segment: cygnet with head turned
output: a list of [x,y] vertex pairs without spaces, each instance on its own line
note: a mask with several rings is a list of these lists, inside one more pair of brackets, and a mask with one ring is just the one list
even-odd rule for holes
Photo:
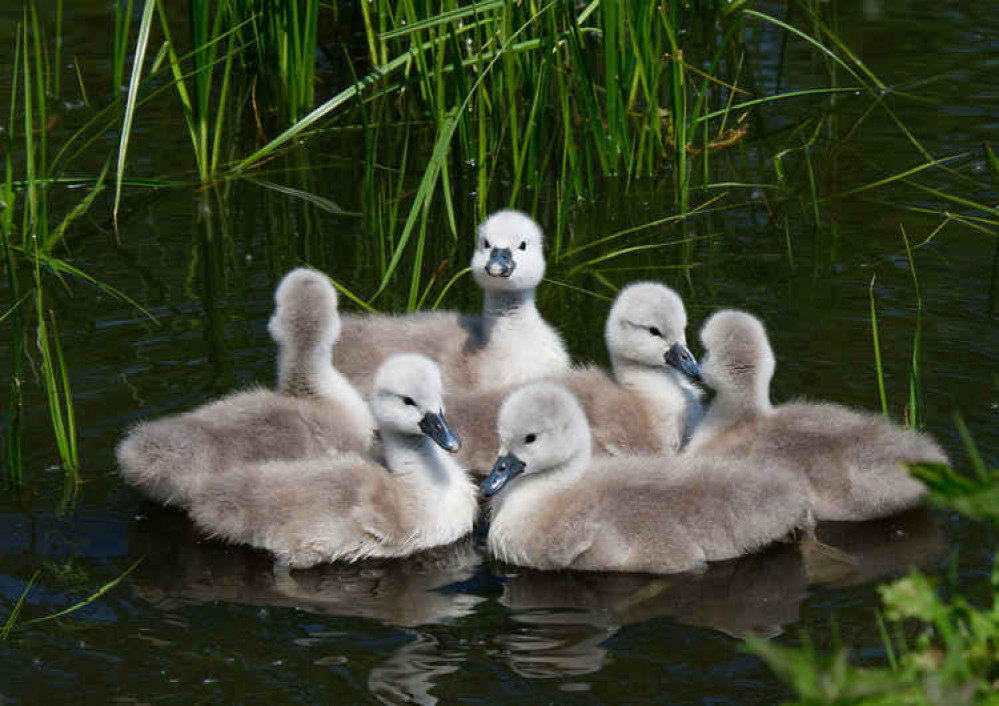
[[336,291],[323,274],[303,268],[294,270],[284,277],[275,293],[275,310],[269,324],[270,333],[279,346],[278,366],[279,392],[260,389],[239,392],[207,404],[192,411],[152,421],[141,422],[131,428],[116,449],[121,474],[130,483],[154,500],[184,506],[205,481],[242,462],[311,457],[337,451],[366,451],[371,447],[375,424],[369,408],[351,384],[330,365],[330,355],[340,331]]
[[441,367],[446,389],[481,389],[501,387],[566,372],[571,364],[561,336],[540,316],[535,304],[535,291],[545,273],[542,231],[528,215],[517,211],[504,210],[492,214],[480,225],[470,267],[476,281],[483,289],[483,311],[481,317],[448,312],[420,312],[404,315],[349,315],[343,317],[343,333],[336,349],[336,367],[365,394],[370,388],[375,369],[389,354],[406,351],[419,352],[436,361]]
[[903,463],[949,463],[939,444],[926,435],[899,427],[880,416],[826,403],[795,402],[773,407],[769,398],[769,385],[775,369],[775,359],[762,323],[750,314],[727,309],[711,316],[701,330],[701,339],[706,352],[702,362],[703,379],[718,392],[693,436],[688,453],[730,453],[744,458],[749,466],[760,468],[777,461],[796,469],[806,482],[817,520],[868,520],[893,514],[918,504],[925,491],[924,486],[905,471]]
[[191,501],[190,514],[199,527],[212,536],[265,549],[293,568],[305,568],[322,562],[352,561],[368,557],[397,557],[455,541],[471,531],[478,509],[475,489],[464,470],[450,454],[461,446],[444,419],[442,385],[439,369],[431,360],[416,354],[399,354],[388,358],[376,373],[371,405],[383,444],[384,466],[370,457],[350,453],[317,458],[246,464],[209,480]]
[[534,382],[512,393],[502,406],[499,417],[500,456],[481,488],[492,500],[488,547],[501,560],[534,568],[673,573],[702,568],[706,562],[733,558],[754,551],[809,524],[807,499],[793,475],[775,464],[765,477],[753,476],[738,457],[661,457],[591,458],[590,433],[584,412],[573,395],[564,386]]
[[[686,315],[681,298],[671,289],[659,283],[637,282],[622,289],[610,310],[605,327],[605,339],[613,369],[613,378],[595,366],[587,366],[550,379],[565,385],[578,399],[589,421],[594,455],[676,454],[688,438],[701,413],[698,364],[685,344]],[[447,396],[456,430],[464,441],[460,459],[471,471],[487,473],[496,457],[497,441],[495,432],[500,405],[513,388],[478,392],[454,392]]]

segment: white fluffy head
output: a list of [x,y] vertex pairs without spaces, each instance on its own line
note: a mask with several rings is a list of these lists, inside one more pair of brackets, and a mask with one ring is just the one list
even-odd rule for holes
[[436,363],[424,356],[412,353],[390,355],[375,372],[370,404],[380,429],[415,435],[423,433],[419,424],[428,413],[441,415],[444,411],[443,390],[440,370]]
[[564,387],[553,383],[533,383],[520,388],[509,395],[501,406],[498,418],[499,454],[516,456],[524,465],[523,475],[542,473],[561,466],[590,452],[590,433],[585,413],[575,396]]
[[[520,291],[536,288],[544,277],[545,263],[543,248],[543,234],[537,223],[524,213],[513,210],[502,210],[492,214],[479,226],[475,248],[470,265],[476,281],[483,290]],[[499,261],[507,263],[505,267],[498,266]]]
[[275,291],[275,309],[268,325],[268,330],[273,340],[277,343],[296,348],[314,348],[318,346],[331,347],[340,336],[341,322],[339,317],[337,292],[326,276],[314,269],[298,268],[286,274]]
[[701,328],[700,336],[705,352],[701,362],[702,375],[706,383],[720,393],[754,400],[759,403],[769,405],[769,387],[775,368],[775,359],[763,324],[755,317],[745,312],[733,310],[722,310],[711,316]]
[[625,361],[653,367],[663,367],[665,355],[675,343],[686,347],[685,333],[687,318],[682,300],[675,291],[661,284],[650,282],[638,282],[629,285],[620,291],[609,313],[605,326],[605,342],[613,362]]

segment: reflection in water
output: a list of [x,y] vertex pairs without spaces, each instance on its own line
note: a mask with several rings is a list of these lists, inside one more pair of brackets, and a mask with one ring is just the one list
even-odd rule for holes
[[[510,610],[510,621],[498,629],[490,640],[501,657],[518,676],[531,679],[576,677],[601,671],[614,659],[607,642],[623,626],[661,617],[741,638],[750,635],[773,638],[798,621],[800,608],[810,591],[803,559],[794,545],[780,545],[758,554],[714,565],[701,574],[664,576],[585,572],[543,572],[502,565],[492,567],[504,583],[499,603]],[[350,565],[328,565],[301,572],[277,571],[269,554],[197,540],[196,531],[182,514],[150,506],[151,518],[131,524],[129,553],[149,555],[133,581],[139,595],[163,611],[182,605],[221,601],[253,605],[293,607],[318,613],[369,618],[394,626],[427,626],[470,618],[487,599],[473,593],[483,558],[471,538],[452,546],[397,561],[368,561]],[[820,539],[851,554],[856,563],[849,575],[838,576],[832,587],[865,584],[938,562],[947,548],[933,513],[924,509],[869,523],[825,523],[819,527]],[[450,646],[431,627],[407,632],[413,636],[370,670],[367,683],[372,693],[385,702],[437,703],[431,689],[445,676],[456,672],[467,657],[467,646]]]
[[[664,616],[684,624],[708,628],[739,638],[753,635],[772,639],[799,620],[800,605],[810,591],[802,556],[794,546],[786,545],[737,560],[713,565],[699,575],[652,576],[648,575],[534,571],[505,566],[496,567],[505,580],[501,603],[512,609],[517,631],[496,636],[512,669],[524,677],[564,677],[596,672],[605,667],[609,655],[604,643],[621,626]],[[892,518],[866,523],[829,523],[819,526],[820,539],[849,553],[857,563],[850,573],[837,578],[834,586],[858,585],[905,573],[911,566],[925,567],[939,561],[947,551],[944,538],[930,510],[920,509]]]
[[437,638],[430,634],[415,632],[415,639],[398,648],[384,661],[371,670],[368,680],[368,688],[381,702],[390,704],[413,703],[424,705],[436,704],[439,699],[429,693],[439,678],[456,672],[464,661],[464,651],[442,649]]
[[471,538],[401,560],[373,560],[351,564],[328,564],[305,571],[290,572],[274,565],[271,555],[247,548],[198,540],[197,531],[183,515],[157,508],[150,519],[132,524],[130,553],[149,555],[134,581],[138,594],[161,610],[169,610],[179,605],[221,602],[290,607],[319,613],[370,618],[392,625],[411,626],[451,621],[470,615],[485,598],[443,588],[470,579],[482,561]]

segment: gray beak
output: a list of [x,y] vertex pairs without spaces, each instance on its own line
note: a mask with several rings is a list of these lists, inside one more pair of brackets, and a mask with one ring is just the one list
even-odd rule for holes
[[512,454],[508,454],[497,459],[489,476],[481,483],[480,488],[484,497],[490,497],[498,492],[512,479],[521,473],[525,467],[525,463]]
[[516,265],[510,248],[493,248],[489,259],[485,267],[486,273],[494,277],[508,278],[514,272]]
[[698,383],[703,381],[699,365],[694,357],[687,347],[680,343],[674,343],[666,353],[664,357],[665,364],[674,368]]
[[442,448],[451,453],[457,452],[461,447],[461,443],[459,439],[448,426],[443,414],[428,412],[419,423],[419,427],[422,432],[429,437]]

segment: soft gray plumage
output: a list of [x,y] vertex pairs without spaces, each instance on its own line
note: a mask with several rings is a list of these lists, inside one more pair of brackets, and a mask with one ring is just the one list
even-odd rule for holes
[[488,543],[491,552],[504,561],[544,569],[574,569],[670,573],[699,569],[707,562],[733,558],[753,551],[809,524],[807,499],[792,473],[775,464],[765,476],[755,475],[738,458],[721,456],[592,458],[586,417],[573,395],[562,386],[536,382],[513,393],[502,406],[499,418],[500,458],[482,488],[487,495],[493,493]]
[[433,361],[415,354],[398,354],[387,359],[376,375],[370,404],[379,428],[385,459],[384,466],[372,458],[352,453],[309,459],[246,464],[208,480],[191,502],[190,513],[198,526],[213,536],[266,549],[293,568],[304,568],[323,562],[378,557],[397,557],[455,541],[470,531],[478,510],[475,489],[462,467],[423,432],[427,415],[441,415],[443,408],[440,373]]
[[[700,390],[684,373],[667,363],[670,352],[680,347],[686,352],[686,315],[681,298],[672,289],[657,283],[639,282],[622,289],[610,310],[605,327],[605,339],[613,368],[613,378],[595,366],[587,366],[550,379],[569,388],[582,405],[590,425],[594,455],[676,454],[701,415]],[[451,422],[464,443],[458,457],[472,471],[487,473],[495,460],[498,443],[495,430],[500,406],[513,388],[475,392],[457,392],[446,395]]]
[[903,462],[948,463],[947,457],[937,443],[927,435],[898,427],[878,415],[855,411],[835,404],[798,402],[771,407],[768,388],[776,363],[763,326],[755,317],[743,312],[728,310],[716,313],[702,326],[701,337],[706,353],[702,361],[704,381],[718,392],[691,441],[688,454],[721,453],[742,457],[751,472],[777,462],[792,467],[806,481],[816,520],[865,520],[890,515],[918,504],[926,489],[903,469]]
[[375,421],[359,393],[330,364],[330,353],[339,333],[336,292],[324,276],[309,269],[297,269],[285,276],[275,293],[276,307],[268,328],[279,347],[279,392],[260,389],[239,392],[181,414],[139,423],[131,428],[117,447],[118,464],[125,479],[151,498],[184,507],[206,480],[243,462],[312,457],[336,451],[364,452],[371,447]]
[[335,366],[365,394],[369,392],[375,370],[389,354],[406,351],[421,353],[440,364],[447,390],[499,388],[568,371],[570,361],[561,337],[540,315],[535,305],[535,290],[544,275],[543,235],[537,224],[525,214],[510,209],[493,213],[479,228],[476,247],[470,265],[474,278],[484,292],[482,316],[465,315],[454,312],[418,312],[406,315],[348,315],[343,317],[343,331],[335,352]]

